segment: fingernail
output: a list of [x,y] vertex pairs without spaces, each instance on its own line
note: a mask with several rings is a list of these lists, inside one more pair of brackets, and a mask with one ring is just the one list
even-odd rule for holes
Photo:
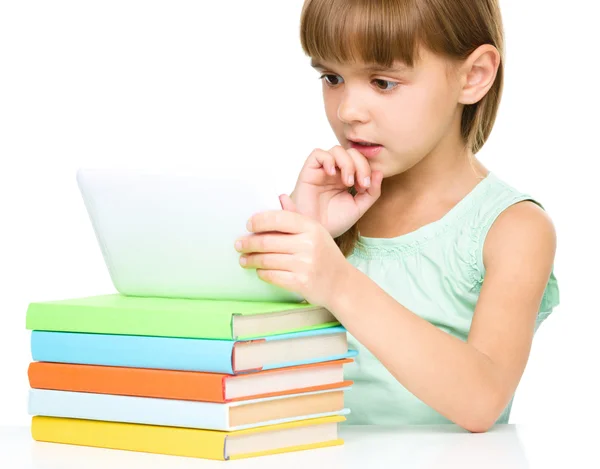
[[252,219],[249,219],[247,222],[246,227],[248,231],[252,231]]
[[351,175],[349,175],[347,179],[348,179],[348,184],[352,185],[354,181],[354,177],[351,173]]
[[241,265],[246,265],[247,263],[247,258],[245,256],[241,256],[239,261]]
[[240,251],[242,247],[242,242],[239,240],[235,242],[235,249],[238,251]]
[[365,177],[363,181],[363,185],[366,187],[369,187],[370,185],[370,177]]

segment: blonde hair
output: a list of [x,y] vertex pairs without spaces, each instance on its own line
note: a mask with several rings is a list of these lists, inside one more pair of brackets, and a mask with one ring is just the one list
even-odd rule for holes
[[[306,55],[320,61],[344,63],[360,62],[390,67],[396,59],[412,66],[417,62],[418,47],[422,44],[433,52],[452,59],[463,60],[482,44],[491,44],[499,51],[501,59],[493,86],[479,102],[464,106],[461,123],[461,133],[466,146],[475,154],[481,149],[492,131],[501,99],[503,84],[504,41],[501,14],[497,0],[306,0],[302,9],[300,27],[300,36],[302,48]],[[335,240],[345,256],[352,251],[358,236],[357,224]]]

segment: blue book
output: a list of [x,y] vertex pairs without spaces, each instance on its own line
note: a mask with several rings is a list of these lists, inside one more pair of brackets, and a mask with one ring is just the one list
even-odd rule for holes
[[250,340],[222,340],[83,333],[44,331],[31,331],[31,349],[33,361],[112,366],[210,372],[234,375],[244,373],[335,360],[355,356],[357,352],[349,349],[345,327],[337,326],[316,330],[276,335]]

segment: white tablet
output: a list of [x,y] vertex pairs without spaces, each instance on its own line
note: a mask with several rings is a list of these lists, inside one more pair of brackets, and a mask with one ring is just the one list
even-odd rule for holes
[[253,213],[265,210],[280,210],[279,193],[272,184],[257,184],[252,181],[211,177],[197,174],[183,174],[124,169],[80,169],[77,174],[77,181],[115,289],[124,295],[262,301],[302,301],[301,296],[261,280],[254,269],[243,269],[239,263],[239,254],[234,248],[234,242],[240,236],[249,234],[245,227],[248,219]]

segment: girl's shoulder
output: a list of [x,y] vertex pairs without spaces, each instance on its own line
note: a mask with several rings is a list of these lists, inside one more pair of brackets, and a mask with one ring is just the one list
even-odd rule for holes
[[538,206],[543,210],[545,209],[541,201],[529,193],[521,191],[498,176],[494,173],[490,172],[487,177],[480,182],[484,187],[480,195],[475,202],[475,209],[472,214],[473,221],[481,225],[483,236],[487,233],[500,214],[510,207],[520,202],[528,201]]
[[545,211],[545,209],[541,201],[529,193],[521,191],[498,176],[491,171],[486,178],[479,184],[483,186],[479,192],[479,196],[473,202],[473,208],[465,219],[465,221],[473,231],[473,234],[482,250],[485,240],[491,228],[499,217],[510,208],[514,212],[514,206],[521,202],[528,202],[536,205],[540,208]]
[[[519,237],[528,238],[533,242],[539,234],[539,239],[555,237],[553,224],[543,204],[538,198],[527,192],[522,191],[491,172],[485,179],[486,189],[475,205],[473,210],[466,221],[471,239],[471,249],[474,250],[471,257],[472,277],[475,285],[481,287],[485,276],[484,251],[492,227],[496,226],[497,233],[496,240],[511,242]],[[552,269],[540,307],[540,315],[538,319],[544,319],[559,303],[559,291],[556,277]],[[498,222],[502,214],[502,222]]]
[[[523,192],[499,177],[491,171],[482,182],[485,186],[480,195],[474,203],[470,214],[465,219],[465,223],[471,231],[471,235],[478,246],[478,268],[483,275],[485,270],[483,263],[483,250],[490,231],[502,214],[503,216],[503,229],[509,229],[520,230],[523,221],[530,221],[534,216],[540,225],[550,226],[551,222],[544,206],[538,198],[527,192]],[[529,228],[524,226],[523,230]]]

